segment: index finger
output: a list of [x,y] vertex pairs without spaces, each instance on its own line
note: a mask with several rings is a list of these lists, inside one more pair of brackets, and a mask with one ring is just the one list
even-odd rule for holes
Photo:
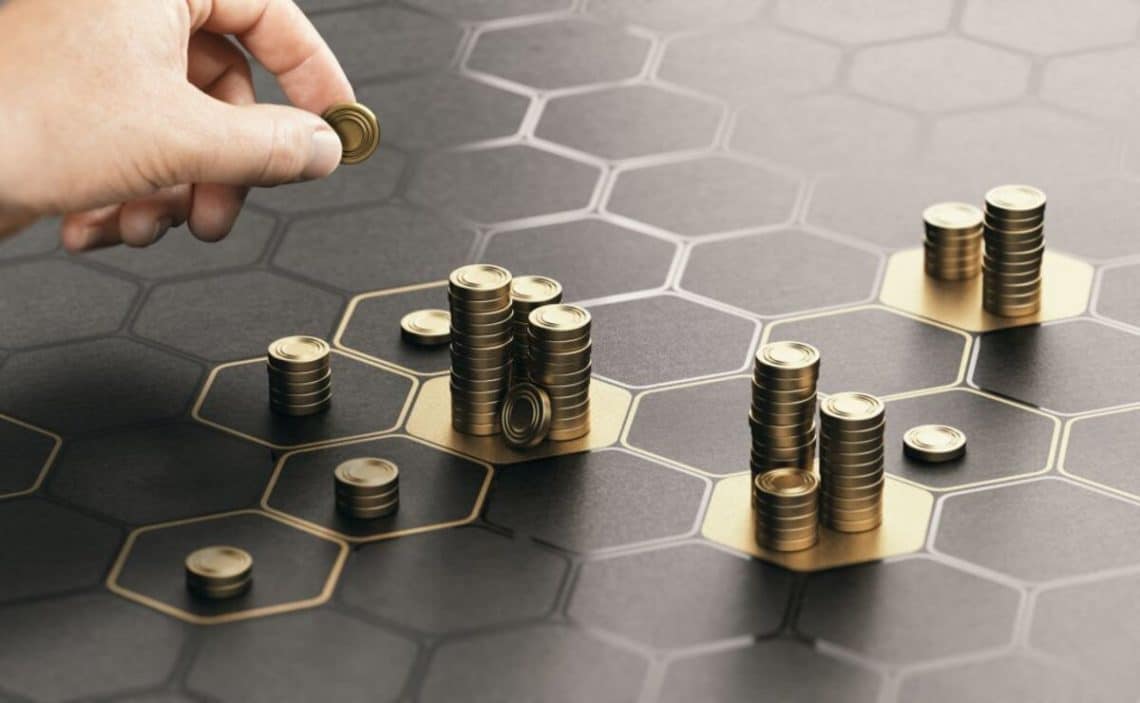
[[293,0],[187,0],[191,14],[192,32],[200,29],[214,33],[234,35],[266,69],[275,75],[283,91],[295,106],[319,114],[334,104],[355,101],[354,91],[339,62],[326,42]]

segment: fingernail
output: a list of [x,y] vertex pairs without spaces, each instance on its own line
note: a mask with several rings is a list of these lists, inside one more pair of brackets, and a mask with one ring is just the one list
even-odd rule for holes
[[339,165],[342,155],[342,145],[339,138],[335,132],[328,128],[321,128],[314,132],[312,139],[312,152],[308,163],[303,171],[301,176],[303,180],[311,180],[323,178],[331,174]]
[[153,244],[159,242],[167,233],[172,225],[172,218],[162,218],[157,221],[154,234],[151,243]]

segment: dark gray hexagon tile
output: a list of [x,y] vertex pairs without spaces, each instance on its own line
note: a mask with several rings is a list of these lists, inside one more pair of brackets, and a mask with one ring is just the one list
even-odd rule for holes
[[872,671],[847,661],[834,658],[807,643],[785,640],[765,640],[740,648],[687,657],[670,663],[662,687],[663,694],[660,700],[664,703],[686,703],[699,700],[708,703],[742,703],[755,700],[761,690],[765,698],[790,703],[871,703],[876,700],[882,684],[881,677]]
[[[340,594],[345,603],[390,621],[400,623],[424,632],[437,633],[467,630],[527,619],[537,619],[551,611],[568,566],[565,559],[525,541],[506,537],[479,528],[459,528],[412,536],[366,546],[354,553],[340,582]],[[408,584],[421,584],[419,588],[409,588]]]
[[1137,281],[1140,280],[1140,265],[1133,264],[1103,270],[1095,308],[1097,312],[1107,317],[1135,326],[1140,327],[1140,304],[1135,295]]
[[1074,701],[1107,703],[1111,699],[1101,682],[1094,681],[1091,677],[1079,674],[1071,667],[1051,661],[1043,657],[1026,654],[1011,654],[1000,657],[909,673],[902,678],[897,699],[900,703],[954,703],[971,700],[1016,701],[1035,701],[1041,703],[1068,703]]
[[930,112],[940,112],[1008,101],[1026,93],[1030,64],[1027,58],[958,37],[938,37],[864,49],[857,54],[851,67],[851,84],[855,92],[902,106]]
[[534,461],[500,468],[493,482],[484,515],[488,521],[561,548],[579,552],[585,552],[684,534],[692,530],[706,489],[706,483],[702,480],[621,450],[612,449]]
[[768,341],[793,340],[809,343],[819,348],[822,358],[818,390],[828,393],[856,390],[879,395],[886,395],[952,384],[958,380],[969,339],[964,335],[880,308],[861,308],[848,311],[774,323],[769,329]]
[[312,416],[294,417],[276,415],[269,407],[267,371],[264,363],[256,362],[227,367],[219,370],[199,410],[199,416],[203,420],[277,446],[289,447],[392,429],[399,420],[413,386],[412,379],[335,352],[331,359],[333,398],[329,410]]
[[313,18],[313,23],[337,56],[350,79],[358,82],[386,75],[400,74],[445,66],[452,60],[462,36],[462,30],[452,23],[424,14],[393,7],[365,7],[337,12],[325,13]]
[[636,654],[617,647],[571,627],[557,624],[542,624],[524,628],[494,632],[469,638],[446,641],[432,656],[419,696],[424,703],[443,703],[462,699],[471,703],[501,703],[507,701],[548,701],[562,703],[574,701],[596,701],[610,703],[635,700],[647,673],[647,662]]
[[1131,224],[1140,220],[1140,183],[1116,176],[1099,176],[1077,181],[1060,181],[1050,186],[1046,230],[1049,246],[1084,257],[1100,260],[1140,254],[1140,243]]
[[[183,628],[174,620],[131,603],[105,594],[91,594],[10,606],[0,609],[5,626],[5,640],[19,645],[0,648],[0,680],[6,690],[39,701],[57,701],[103,696],[122,691],[159,685],[171,674],[182,646]],[[74,666],[61,666],[61,662],[73,662]]]
[[10,236],[0,240],[0,261],[47,254],[59,249],[59,232],[60,222],[58,218],[44,218],[25,228],[16,236]]
[[[1134,39],[1140,12],[1134,4],[1125,0],[1102,0],[1094,5],[1081,7],[1061,0],[1038,1],[1034,0],[1020,0],[1012,2],[987,2],[983,0],[973,0],[967,4],[962,17],[962,29],[968,34],[1017,49],[1038,54],[1065,53],[1129,42]],[[1025,21],[1032,16],[1033,21]]]
[[663,32],[672,32],[695,29],[710,24],[725,24],[743,21],[755,16],[764,6],[764,0],[706,0],[700,3],[693,3],[688,0],[590,0],[585,7],[591,15],[607,21],[645,27]]
[[[489,472],[486,466],[405,437],[386,437],[381,439],[291,454],[285,459],[266,502],[268,507],[302,520],[354,537],[364,537],[455,522],[468,518],[477,505]],[[398,512],[389,517],[362,521],[346,519],[336,509],[332,474],[338,464],[353,458],[370,456],[388,459],[400,467],[400,502]]]
[[20,262],[4,268],[0,281],[0,329],[5,330],[0,346],[11,349],[61,342],[113,332],[121,326],[129,311],[138,290],[135,284],[68,261],[53,260]]
[[358,101],[374,106],[381,124],[384,142],[410,149],[425,149],[455,146],[463,143],[508,136],[515,134],[530,103],[529,98],[502,90],[472,79],[449,73],[408,78],[397,82],[368,85],[357,90]]
[[135,695],[128,695],[124,697],[117,697],[113,699],[115,703],[195,703],[198,699],[184,694],[172,691],[157,691]]
[[891,0],[885,3],[881,1],[872,6],[853,3],[835,3],[828,0],[781,0],[775,14],[781,23],[808,33],[847,43],[862,43],[895,40],[918,35],[938,32],[947,28],[953,7],[951,0]]
[[1068,439],[1064,455],[1060,463],[1066,472],[1125,492],[1140,495],[1140,476],[1135,469],[1135,458],[1140,450],[1140,436],[1136,431],[1140,417],[1135,410],[1078,419],[1068,427]]
[[[1055,420],[965,389],[957,389],[927,395],[889,401],[887,405],[886,466],[888,472],[931,488],[939,489],[1044,471],[1049,465],[1057,424]],[[903,452],[903,435],[909,428],[925,424],[948,424],[965,432],[968,442],[966,456],[954,461],[934,464],[908,459]]]
[[1011,639],[1020,598],[1016,590],[927,559],[919,558],[811,574],[808,578],[797,626],[803,634],[837,644],[872,659],[894,665],[907,664],[1006,645]]
[[355,206],[382,202],[393,194],[404,171],[406,159],[401,153],[382,147],[363,164],[339,167],[331,176],[321,180],[295,184],[289,184],[271,188],[256,188],[251,191],[250,202],[271,211],[284,214],[295,214],[310,211],[337,211]]
[[76,512],[35,497],[25,497],[0,502],[0,552],[3,556],[5,578],[0,583],[0,602],[32,597],[43,597],[98,585],[104,577],[122,537],[118,529]]
[[707,156],[695,159],[637,168],[620,172],[606,206],[609,211],[682,235],[697,236],[781,223],[790,217],[799,187],[795,181],[760,166],[721,156]]
[[1140,564],[1140,506],[1059,479],[1040,479],[1027,482],[950,496],[944,501],[934,547],[940,551],[999,572],[1029,581],[1045,581]]
[[0,408],[14,416],[63,434],[81,434],[137,423],[161,420],[181,415],[188,411],[204,371],[198,364],[128,339],[110,338],[16,354],[0,369]]
[[751,396],[750,378],[736,377],[648,392],[639,397],[626,440],[631,446],[715,475],[726,475],[743,471],[747,468],[750,437],[747,418]]
[[0,476],[0,495],[28,490],[36,483],[56,448],[58,442],[55,438],[0,417],[0,446],[4,447],[4,469]]
[[409,0],[409,4],[435,14],[453,17],[459,20],[477,22],[531,14],[553,12],[566,9],[572,4],[571,0]]
[[614,27],[575,18],[559,20],[489,31],[479,37],[467,63],[469,69],[496,75],[523,84],[545,90],[631,78],[639,73],[648,55],[649,41]]
[[323,609],[249,621],[208,631],[190,669],[186,684],[191,690],[206,694],[217,700],[256,703],[325,700],[348,701],[392,701],[397,698],[416,658],[417,648],[413,642],[343,614]]
[[680,284],[683,289],[763,316],[780,315],[862,301],[872,294],[880,264],[880,256],[803,230],[791,229],[699,244],[691,250]]
[[[261,514],[249,512],[165,526],[139,533],[130,549],[116,580],[118,586],[163,604],[199,616],[216,616],[310,599],[319,596],[341,552],[341,544],[324,539]],[[187,555],[198,548],[218,544],[234,546],[248,551],[254,559],[253,586],[246,594],[226,601],[209,601],[196,598],[186,589],[184,560]]]
[[273,468],[273,458],[265,448],[200,425],[179,423],[135,429],[67,442],[49,480],[47,492],[68,502],[131,524],[147,524],[255,506],[263,492]]
[[[591,305],[594,373],[633,386],[646,386],[740,370],[747,360],[757,327],[752,320],[716,310],[674,295],[660,295],[630,301]],[[685,330],[686,334],[678,336],[675,330]]]
[[431,215],[396,205],[388,205],[341,214],[300,220],[290,226],[281,245],[274,256],[274,265],[338,288],[357,292],[403,286],[447,277],[450,271],[466,262],[475,240],[474,233],[448,224]]
[[275,339],[289,335],[304,334],[327,338],[344,303],[338,295],[263,270],[215,276],[211,278],[159,285],[153,289],[134,323],[134,331],[141,336],[208,360],[225,361],[265,354],[266,347]]
[[503,147],[436,154],[424,159],[410,187],[409,197],[476,222],[492,223],[587,207],[600,175],[598,168],[528,146],[512,145]]
[[672,92],[651,85],[630,85],[555,98],[546,105],[536,129],[536,136],[608,159],[624,159],[666,152],[699,149],[711,146],[723,114],[723,109],[715,103]]
[[[1132,80],[1132,68],[1140,59],[1140,52],[1131,47],[1126,47],[1054,59],[1046,66],[1041,88],[1042,98],[1051,103],[1079,112],[1114,121],[1127,126],[1129,117],[1134,114],[1140,103],[1132,90],[1120,90],[1121,82]],[[1127,30],[1131,35],[1135,30]]]
[[702,544],[685,544],[666,548],[586,563],[581,568],[568,609],[571,618],[659,648],[677,648],[749,635],[760,635],[773,632],[780,626],[791,590],[790,573],[760,562],[734,556]]
[[436,284],[395,291],[358,300],[350,318],[341,333],[339,343],[352,350],[402,367],[417,373],[432,374],[448,371],[450,367],[449,345],[423,346],[406,341],[401,337],[400,319],[409,312],[421,309],[448,309],[446,282]]
[[981,388],[1061,413],[1076,413],[1131,403],[1140,395],[1140,337],[1092,320],[1081,319],[1054,324],[1011,329],[985,334],[980,337],[971,382]]
[[492,234],[480,259],[504,266],[517,275],[537,273],[553,277],[562,284],[566,301],[588,300],[613,295],[663,287],[679,247],[673,243],[601,220],[584,219],[520,230],[501,231]]

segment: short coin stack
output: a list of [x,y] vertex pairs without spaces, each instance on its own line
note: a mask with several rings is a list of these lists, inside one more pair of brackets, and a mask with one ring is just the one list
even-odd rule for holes
[[983,262],[983,304],[986,311],[1004,317],[1016,317],[1037,313],[1041,303],[1042,266],[1045,246],[1043,229],[1046,200],[1045,194],[1036,188],[1024,185],[1004,185],[992,189],[985,195],[985,254]]
[[796,551],[812,547],[819,539],[819,480],[810,470],[791,468],[780,468],[767,471],[754,477],[752,494],[757,542],[766,548],[778,551]]
[[820,403],[820,434],[821,514],[825,525],[839,532],[861,532],[873,529],[881,523],[883,511],[882,497],[885,483],[884,464],[885,408],[881,400],[866,393],[846,392],[829,396]]
[[513,339],[513,317],[510,290],[512,279],[510,272],[500,267],[488,264],[476,264],[462,267],[452,272],[449,279],[449,296],[451,327],[451,416],[453,429],[463,433],[482,436],[499,434],[501,430],[500,413],[502,400],[509,387]]
[[750,463],[753,476],[781,467],[811,469],[815,459],[816,427],[816,388],[820,366],[820,354],[815,347],[801,342],[781,341],[764,345],[756,352],[752,385],[752,399],[749,417],[752,439]]
[[268,347],[267,366],[271,409],[276,413],[289,416],[308,416],[327,410],[331,403],[332,394],[331,381],[331,357],[329,345],[323,340],[308,336],[292,336],[276,340]]
[[447,345],[450,341],[450,315],[446,310],[430,309],[424,309],[408,313],[401,318],[401,334],[403,339],[413,344],[429,347]]
[[356,519],[374,519],[391,515],[397,511],[399,498],[399,471],[396,464],[386,459],[367,457],[349,459],[338,465],[334,471],[335,499],[337,511],[348,517]]
[[252,584],[253,558],[247,551],[236,547],[219,545],[201,548],[188,555],[184,561],[186,584],[187,588],[194,596],[209,600],[223,600],[239,596],[247,592]]
[[548,439],[559,441],[578,439],[590,432],[590,407],[589,396],[591,377],[591,316],[584,308],[565,304],[553,304],[537,308],[529,314],[528,368],[532,382],[546,392],[552,409]]
[[978,208],[970,204],[955,202],[945,202],[929,206],[923,213],[925,233],[924,250],[924,264],[926,274],[935,278],[951,281],[975,278],[981,270],[983,236],[983,214]]
[[513,379],[525,382],[529,377],[526,367],[528,357],[528,339],[529,315],[535,309],[544,305],[560,303],[562,299],[562,286],[558,281],[544,276],[529,275],[514,277],[511,284],[511,295],[514,325],[513,370]]

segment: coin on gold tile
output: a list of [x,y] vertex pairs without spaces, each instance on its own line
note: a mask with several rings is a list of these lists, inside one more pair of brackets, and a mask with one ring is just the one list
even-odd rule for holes
[[380,126],[375,114],[367,107],[358,103],[342,103],[331,107],[323,113],[322,118],[334,129],[342,144],[342,155],[341,162],[345,164],[358,164],[368,159],[376,150],[380,142]]
[[1039,217],[1044,213],[1046,202],[1046,194],[1039,189],[1028,185],[1015,184],[998,186],[988,191],[985,195],[986,212],[998,217],[1018,220]]
[[562,287],[559,282],[549,277],[536,275],[527,275],[513,278],[511,285],[511,296],[514,303],[534,307],[561,302],[562,297]]
[[928,231],[933,230],[939,233],[970,233],[977,232],[983,224],[983,212],[975,206],[967,203],[957,202],[942,202],[927,207],[923,212],[923,219]]
[[450,341],[450,333],[451,319],[449,311],[438,309],[425,309],[411,312],[402,317],[400,323],[402,337],[409,342],[422,346],[438,346],[446,344]]
[[937,424],[915,426],[906,431],[903,438],[905,455],[913,459],[929,463],[935,463],[951,461],[959,458],[965,454],[967,442],[966,434],[953,426]]
[[535,343],[541,345],[543,339],[562,340],[580,338],[590,330],[592,317],[587,310],[578,306],[566,304],[552,304],[537,308],[531,312],[528,319],[531,327]]
[[502,404],[501,421],[504,438],[510,446],[520,449],[535,447],[545,440],[551,429],[552,409],[550,399],[544,390],[530,383],[520,383],[511,388]]
[[854,430],[877,427],[882,422],[886,407],[880,399],[870,394],[858,392],[842,392],[830,395],[820,403],[820,416],[827,420],[839,421],[845,429]]

